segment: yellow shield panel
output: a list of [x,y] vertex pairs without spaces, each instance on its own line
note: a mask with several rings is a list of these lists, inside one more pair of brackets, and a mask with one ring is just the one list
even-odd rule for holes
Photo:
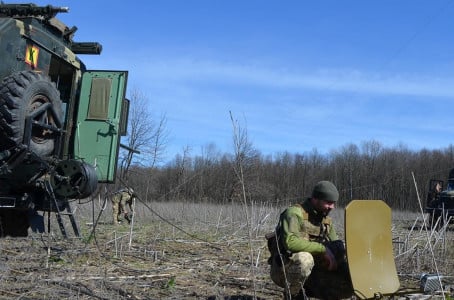
[[375,295],[387,295],[395,293],[399,288],[400,285],[395,265],[392,243],[391,220],[391,210],[389,206],[381,200],[353,200],[347,206],[345,210],[345,230],[346,248],[349,268],[355,294],[362,299],[374,298]]

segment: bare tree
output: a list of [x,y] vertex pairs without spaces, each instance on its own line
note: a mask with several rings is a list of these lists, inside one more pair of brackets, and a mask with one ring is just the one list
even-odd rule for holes
[[166,126],[167,119],[165,115],[161,115],[159,119],[155,118],[151,112],[150,104],[146,96],[138,90],[133,90],[130,95],[131,103],[129,118],[127,142],[128,149],[123,149],[121,157],[121,170],[122,178],[127,179],[128,172],[132,164],[135,163],[139,165],[153,168],[162,158],[168,139],[168,132]]
[[254,298],[255,298],[256,286],[256,274],[254,266],[254,249],[252,244],[253,234],[252,222],[251,218],[252,214],[252,206],[247,200],[251,198],[247,196],[247,191],[246,184],[247,186],[246,177],[247,169],[250,168],[253,163],[256,152],[248,138],[247,129],[243,128],[237,120],[236,121],[230,111],[230,116],[233,128],[233,140],[235,156],[234,169],[239,185],[240,192],[237,193],[243,204],[248,230],[248,241],[250,253],[249,260],[250,258],[250,264],[253,281]]

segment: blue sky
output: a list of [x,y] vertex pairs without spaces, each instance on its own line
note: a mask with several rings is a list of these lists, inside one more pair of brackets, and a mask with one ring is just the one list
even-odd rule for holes
[[303,153],[316,149],[321,153],[328,153],[350,143],[359,145],[365,141],[375,140],[390,148],[402,144],[412,149],[442,149],[452,144],[454,92],[454,0],[308,1],[201,1],[197,0],[135,1],[35,1],[35,3],[70,7],[70,13],[57,16],[70,27],[75,25],[79,28],[74,39],[79,42],[98,41],[104,46],[101,56],[80,56],[89,69],[117,69],[129,71],[128,91],[137,90],[146,96],[152,114],[158,118],[164,113],[167,117],[167,128],[170,133],[165,160],[169,160],[189,146],[193,155],[197,155],[211,142],[222,152],[233,152],[230,111],[247,130],[252,145],[265,155],[282,152]]

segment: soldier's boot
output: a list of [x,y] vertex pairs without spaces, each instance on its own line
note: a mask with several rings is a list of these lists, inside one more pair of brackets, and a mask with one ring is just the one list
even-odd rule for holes
[[128,223],[129,224],[131,223],[132,215],[132,213],[125,213],[124,216],[125,219]]

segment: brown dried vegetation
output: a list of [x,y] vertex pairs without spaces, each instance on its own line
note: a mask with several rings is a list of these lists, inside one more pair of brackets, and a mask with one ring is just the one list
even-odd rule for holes
[[[269,280],[267,260],[268,252],[263,235],[273,229],[281,208],[259,206],[249,209],[250,228],[244,220],[244,207],[235,205],[224,206],[220,205],[177,203],[152,203],[151,206],[158,216],[142,205],[137,206],[133,228],[126,224],[114,227],[111,223],[109,207],[101,213],[100,205],[95,205],[95,214],[101,214],[92,236],[91,205],[80,205],[77,214],[82,232],[82,238],[63,239],[52,216],[50,234],[32,234],[27,238],[7,238],[0,240],[1,260],[0,299],[281,299],[282,291]],[[442,233],[422,230],[416,216],[403,217],[399,215],[394,223],[393,232],[395,239],[396,262],[402,285],[406,287],[416,287],[421,273],[435,273],[432,251],[440,273],[445,275],[454,268],[453,232],[449,230]],[[342,213],[339,209],[335,214],[338,230],[342,236]],[[426,233],[432,234],[431,243],[433,247],[428,247]],[[254,233],[251,240],[249,229]]]

